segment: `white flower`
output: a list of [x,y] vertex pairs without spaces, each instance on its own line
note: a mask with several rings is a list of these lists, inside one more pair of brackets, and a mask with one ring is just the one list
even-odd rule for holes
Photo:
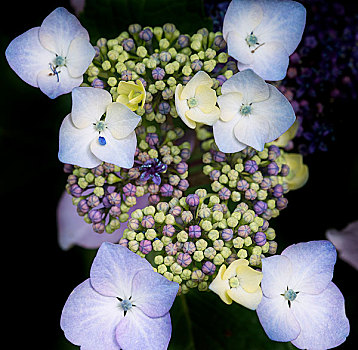
[[10,66],[20,78],[30,85],[37,87],[50,98],[55,98],[60,95],[70,92],[73,88],[78,86],[82,83],[84,74],[96,53],[89,41],[89,36],[87,30],[83,27],[75,16],[70,13],[63,7],[59,7],[47,16],[40,27],[35,27],[27,31],[14,39],[9,45],[6,50],[6,57]]
[[264,79],[274,81],[280,80],[285,77],[289,61],[289,57],[297,47],[301,40],[305,25],[306,19],[306,10],[300,3],[289,0],[233,0],[228,7],[224,20],[223,27],[223,35],[227,43],[229,55],[238,60],[238,66],[239,70],[251,68]]
[[[60,129],[59,152],[59,160],[64,163],[72,164],[88,168],[92,168],[98,165],[103,161],[114,164],[121,167],[130,168],[133,166],[135,152],[137,144],[136,136],[134,130],[141,118],[127,107],[119,102],[112,102],[112,95],[106,90],[89,87],[79,87],[72,90],[72,96],[73,101],[72,112],[64,120]],[[102,117],[105,112],[105,118]]]
[[217,98],[216,91],[212,89],[213,82],[209,75],[203,71],[199,71],[194,76],[184,87],[180,84],[177,85],[175,92],[175,103],[177,112],[180,117],[187,126],[193,129],[196,127],[196,122],[208,125],[212,125],[219,119],[220,111],[216,104]]
[[218,102],[221,112],[220,119],[213,125],[214,139],[220,151],[227,153],[239,152],[248,146],[252,147],[259,151],[263,150],[265,143],[273,141],[283,134],[295,122],[295,115],[292,107],[288,100],[273,86],[267,83],[250,69],[247,69],[234,75],[223,84],[221,89],[222,95],[218,97]]

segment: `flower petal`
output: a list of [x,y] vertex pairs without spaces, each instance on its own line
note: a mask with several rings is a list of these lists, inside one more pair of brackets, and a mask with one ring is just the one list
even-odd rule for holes
[[180,99],[188,99],[195,96],[195,94],[197,87],[202,85],[211,88],[213,84],[213,82],[211,78],[207,73],[203,71],[198,71],[184,87],[180,95]]
[[237,277],[239,280],[240,285],[244,290],[245,291],[249,293],[256,293],[259,288],[261,292],[260,284],[261,280],[262,280],[263,276],[262,272],[255,270],[252,268],[248,266],[242,266],[242,265],[237,267],[236,271],[237,275]]
[[234,92],[238,92],[242,94],[243,98],[243,103],[246,104],[263,101],[268,99],[270,95],[269,86],[266,82],[251,69],[248,69],[237,73],[223,83],[221,90],[222,94]]
[[158,273],[153,271],[142,270],[137,272],[133,279],[132,288],[132,299],[134,304],[149,317],[161,317],[168,313],[173,303],[178,291],[179,287],[178,283],[172,282],[167,279]]
[[100,164],[101,160],[92,153],[90,148],[90,144],[97,134],[94,128],[91,126],[79,130],[73,123],[70,114],[63,120],[59,134],[59,150],[58,157],[61,162],[81,166],[81,167],[92,168]]
[[223,121],[229,121],[233,119],[234,118],[240,118],[240,108],[243,102],[243,94],[239,92],[230,92],[219,96],[218,98],[218,102],[220,109],[221,114],[220,115],[220,119]]
[[247,36],[246,31],[244,32],[230,31],[227,35],[226,39],[228,48],[228,54],[233,57],[238,61],[245,64],[251,64],[254,59],[252,52],[252,50],[249,46],[245,40]]
[[115,330],[120,321],[124,316],[124,312],[119,307],[119,302],[116,298],[103,296],[95,291],[92,287],[89,278],[75,288],[68,298],[63,309],[60,322],[61,328],[64,331],[66,338],[74,344],[79,346],[83,349],[114,350],[118,350],[118,345],[115,338]]
[[323,240],[321,241],[313,241],[295,244],[288,247],[280,254],[286,257],[290,260],[292,267],[292,271],[288,286],[295,291],[316,294],[321,293],[327,286],[332,279],[337,254],[335,248],[331,242]]
[[209,87],[204,85],[197,87],[195,94],[195,98],[197,99],[198,105],[202,112],[206,113],[210,113],[214,110],[217,100],[217,98],[216,91]]
[[218,120],[220,115],[220,111],[218,107],[214,106],[212,112],[208,113],[204,113],[200,108],[201,107],[195,107],[191,108],[185,113],[186,119],[200,123],[202,123],[208,125],[212,125]]
[[280,42],[276,41],[274,42],[267,42],[261,46],[257,48],[253,55],[254,59],[252,65],[254,72],[265,80],[271,81],[275,81],[282,80],[286,75],[289,62],[289,55],[284,47]]
[[240,284],[238,287],[229,289],[227,292],[228,296],[237,303],[249,309],[254,310],[257,308],[260,303],[262,299],[262,293],[261,288],[256,288],[258,289],[254,292],[248,292],[243,288],[242,288]]
[[40,71],[49,68],[49,64],[55,59],[55,54],[47,50],[42,46],[39,40],[39,27],[35,27],[20,35],[11,41],[5,52],[6,58],[10,66],[21,79],[31,86],[38,87],[37,78]]
[[186,117],[186,113],[189,109],[189,107],[186,99],[182,99],[181,96],[183,90],[183,86],[180,84],[178,84],[175,91],[175,102],[176,110],[179,116],[182,120],[189,128],[194,129],[195,129],[196,125],[196,123]]
[[343,295],[334,283],[330,282],[327,287],[320,294],[316,295],[303,293],[299,293],[296,300],[292,302],[292,310],[301,327],[301,331],[298,337],[292,341],[293,345],[301,349],[328,349],[336,347],[344,342],[349,333],[350,329],[349,322],[345,314],[344,299]]
[[231,120],[227,122],[222,122],[224,121],[218,120],[213,126],[213,133],[216,145],[218,146],[219,150],[225,153],[233,153],[238,152],[242,150],[248,146],[238,141],[234,134],[234,129],[236,125],[240,119],[235,117]]
[[72,109],[71,114],[73,123],[79,128],[84,128],[90,125],[99,121],[101,117],[106,111],[107,106],[112,103],[112,97],[110,93],[104,89],[100,89],[91,87],[79,87],[73,89],[72,94]]
[[265,42],[266,43],[274,41],[279,41],[287,51],[288,55],[291,55],[297,47],[302,37],[306,21],[306,11],[303,5],[295,1],[266,0],[261,2],[261,5],[263,9],[264,15],[262,20],[255,30],[255,33],[261,42]]
[[229,284],[228,279],[224,279],[224,275],[226,271],[226,267],[225,265],[221,265],[217,275],[209,286],[209,289],[218,294],[222,301],[226,303],[226,304],[230,304],[232,303],[232,299],[228,296],[227,292],[230,288]]
[[240,267],[248,266],[249,264],[248,260],[244,259],[237,259],[230,264],[226,270],[223,275],[223,279],[226,280],[228,280],[233,277],[237,275],[237,269]]
[[128,169],[132,167],[134,163],[134,156],[137,144],[135,130],[126,137],[121,139],[117,139],[112,136],[111,132],[107,128],[103,133],[106,143],[105,145],[99,144],[98,137],[93,140],[90,147],[94,155],[103,161]]
[[57,73],[58,74],[54,74],[50,67],[46,68],[38,74],[37,78],[37,82],[38,86],[42,92],[52,99],[56,98],[60,95],[69,93],[76,87],[77,87],[83,82],[83,76],[74,78],[69,75],[67,67],[63,66],[56,69]]
[[82,37],[77,37],[72,40],[68,50],[68,53],[66,59],[66,65],[68,69],[71,76],[74,77],[78,77],[83,75],[89,66],[93,59],[95,55],[95,51],[93,47],[88,40]]
[[264,295],[269,298],[273,298],[279,296],[285,292],[288,286],[292,270],[291,263],[289,259],[285,256],[279,255],[274,256],[265,258],[262,259],[262,268],[263,278],[261,283],[261,287]]
[[292,107],[288,100],[272,85],[269,85],[270,97],[266,100],[252,104],[252,114],[245,118],[241,118],[235,127],[234,132],[236,137],[239,141],[248,145],[260,151],[264,148],[264,144],[273,140],[274,140],[284,133],[295,122],[295,115]]
[[266,298],[264,295],[256,310],[260,322],[266,334],[271,340],[283,342],[291,341],[297,338],[301,330],[300,326],[296,319],[285,298],[280,295],[274,298]]
[[95,258],[94,259],[90,272],[92,286],[97,292],[105,296],[118,297],[124,299],[128,299],[132,294],[132,283],[134,275],[141,270],[153,271],[153,268],[147,260],[132,252],[128,249],[118,244],[115,244],[104,242],[99,249]]
[[77,18],[63,7],[59,7],[49,14],[44,20],[40,28],[39,37],[41,44],[47,49],[62,57],[66,57],[68,52],[69,47],[72,40],[77,37],[81,37],[89,41],[89,36],[87,30],[82,26]]
[[105,121],[112,135],[117,139],[122,139],[126,137],[132,133],[138,124],[141,120],[141,117],[132,111],[127,107],[123,103],[115,102],[108,105],[107,110]]
[[134,307],[129,310],[124,318],[120,322],[116,330],[116,335],[117,341],[121,349],[132,350],[150,350],[154,349],[159,350],[163,350],[167,349],[171,336],[172,327],[171,324],[170,314],[168,313],[162,317],[155,318],[151,318],[145,315],[139,308]]

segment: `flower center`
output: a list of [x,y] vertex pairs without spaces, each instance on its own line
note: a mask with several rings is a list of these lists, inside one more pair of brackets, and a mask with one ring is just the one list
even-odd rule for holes
[[239,281],[237,277],[236,276],[231,278],[230,277],[229,284],[231,288],[235,288],[239,286]]
[[126,312],[131,309],[133,305],[132,304],[130,300],[126,299],[125,299],[121,301],[120,304],[123,310]]
[[251,32],[246,38],[247,39],[245,39],[249,47],[254,46],[259,43],[258,42],[258,40],[256,36]]
[[65,58],[61,56],[56,56],[56,57],[53,62],[56,67],[64,66],[66,63],[66,58]]
[[197,106],[198,104],[198,102],[196,98],[194,97],[192,97],[187,100],[187,101],[189,108],[192,108]]
[[143,164],[140,166],[139,170],[142,171],[141,178],[141,180],[146,181],[150,179],[153,179],[154,183],[158,184],[158,186],[161,182],[161,179],[159,174],[165,172],[167,169],[167,165],[158,159],[157,158],[153,158],[148,160]]
[[250,114],[252,109],[251,104],[247,105],[242,105],[240,109],[240,113],[245,116]]
[[289,289],[283,294],[285,295],[283,295],[286,300],[290,301],[294,301],[296,299],[297,295],[298,294],[291,289]]
[[96,130],[100,132],[103,132],[106,127],[106,123],[103,121],[98,121],[95,125]]

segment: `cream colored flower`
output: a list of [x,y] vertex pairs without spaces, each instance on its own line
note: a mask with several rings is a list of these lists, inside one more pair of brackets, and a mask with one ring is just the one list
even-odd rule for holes
[[141,107],[143,108],[145,102],[146,96],[146,92],[141,80],[138,79],[135,84],[133,81],[126,82],[128,81],[120,81],[118,86],[117,91],[119,95],[116,100],[116,102],[119,102],[125,105],[133,111],[136,111],[141,103]]
[[290,190],[295,190],[300,188],[304,186],[308,180],[309,174],[308,166],[303,163],[303,158],[301,154],[288,153],[283,156],[289,167],[289,174],[283,179],[287,183]]
[[238,259],[231,263],[227,269],[225,265],[221,266],[216,277],[210,285],[209,289],[216,293],[226,304],[230,304],[234,301],[250,309],[255,310],[259,304],[262,298],[262,293],[260,285],[263,276],[262,272],[255,270],[248,266],[249,262],[245,259]]
[[216,106],[217,98],[216,91],[211,88],[213,84],[212,80],[208,74],[202,71],[198,71],[194,76],[184,87],[180,84],[177,85],[175,92],[175,103],[177,112],[180,117],[187,126],[193,129],[196,127],[196,123],[202,123],[208,125],[212,125],[219,119],[220,113],[220,109]]

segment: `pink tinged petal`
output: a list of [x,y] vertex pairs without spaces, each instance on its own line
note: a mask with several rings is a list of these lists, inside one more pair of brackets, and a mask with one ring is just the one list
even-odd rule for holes
[[61,162],[81,166],[81,167],[92,168],[100,164],[101,160],[93,154],[90,148],[91,142],[96,138],[98,134],[92,125],[82,129],[77,128],[73,123],[71,119],[71,114],[68,114],[62,123],[59,134],[59,150],[58,157]]
[[278,40],[273,42],[267,42],[258,48],[253,54],[254,59],[252,65],[254,72],[265,80],[274,81],[282,80],[286,75],[289,62],[289,56],[286,50]]
[[227,10],[224,18],[223,29],[223,35],[225,40],[227,41],[227,35],[231,32],[237,32],[241,34],[246,36],[250,34],[261,22],[263,17],[263,12],[262,8],[258,3],[251,0],[232,0]]
[[293,290],[306,293],[317,294],[322,292],[332,280],[334,267],[336,260],[336,251],[332,243],[328,241],[312,241],[310,242],[294,244],[285,249],[280,255],[285,256],[291,261],[292,267],[292,272],[288,287]]
[[339,258],[346,262],[358,270],[358,221],[356,221],[351,223],[341,231],[338,231],[334,229],[331,229],[326,232],[326,236],[334,245],[338,251],[339,255]]
[[132,288],[132,300],[134,305],[139,308],[149,317],[160,317],[168,313],[173,303],[179,288],[179,284],[175,282],[170,281],[158,273],[153,271],[142,270],[137,272],[133,279]]
[[126,106],[119,102],[115,102],[108,105],[106,115],[105,121],[108,128],[113,136],[117,139],[121,139],[126,137],[132,133],[140,121],[141,117],[132,111]]
[[[65,191],[64,191],[59,201],[57,208],[57,220],[58,242],[62,250],[67,250],[76,245],[80,246],[87,249],[98,249],[103,242],[108,242],[117,243],[122,236],[125,228],[127,223],[123,223],[119,229],[110,234],[106,233],[99,234],[93,231],[92,226],[84,221],[83,217],[79,216],[77,212],[76,207],[72,202],[72,196]],[[134,210],[141,207],[133,206],[129,212]]]
[[229,121],[233,119],[234,118],[239,118],[240,116],[239,112],[243,102],[243,94],[239,92],[230,92],[223,94],[218,97],[218,102],[220,109],[221,114],[220,115],[220,119],[223,121]]
[[101,245],[93,262],[90,273],[91,283],[94,289],[99,293],[105,296],[118,297],[122,299],[129,299],[132,294],[132,283],[134,275],[141,270],[146,270],[152,272],[153,268],[147,260],[132,252],[128,249],[118,244],[114,244],[106,242]]
[[53,72],[49,67],[39,73],[37,77],[37,82],[40,89],[45,94],[52,99],[64,94],[71,92],[74,88],[79,86],[83,82],[83,77],[74,77],[70,76],[67,67],[63,66],[56,69],[57,74],[53,73]]
[[93,47],[88,40],[82,37],[75,37],[71,42],[66,59],[66,65],[68,69],[71,76],[74,77],[78,77],[83,75],[89,66],[93,59],[95,55],[95,51]]
[[303,5],[294,1],[266,0],[261,2],[264,14],[263,20],[255,30],[255,34],[259,39],[260,43],[263,42],[268,43],[274,41],[279,41],[286,51],[288,55],[291,55],[297,47],[302,37],[306,21],[306,11]]
[[252,104],[252,111],[250,115],[240,119],[234,130],[235,135],[238,140],[260,151],[264,148],[265,143],[273,141],[283,134],[295,122],[295,115],[292,107],[288,100],[273,86],[268,84],[270,96],[267,100],[255,103]]
[[84,128],[90,125],[99,121],[101,117],[106,111],[107,106],[112,103],[112,97],[110,93],[104,89],[100,89],[91,87],[79,87],[72,90],[72,109],[71,114],[73,123],[79,128]]
[[243,143],[238,141],[234,134],[234,127],[238,122],[241,117],[237,118],[236,117],[227,122],[219,120],[213,125],[213,133],[216,145],[218,146],[219,150],[225,153],[233,153],[238,152],[246,148],[248,146]]
[[280,295],[274,298],[266,298],[264,295],[256,310],[260,322],[266,334],[271,340],[283,342],[291,341],[297,338],[301,330],[300,326],[288,304],[284,297]]
[[247,104],[255,102],[260,102],[269,98],[270,94],[269,85],[259,76],[253,71],[253,70],[249,69],[235,74],[230,78],[224,82],[221,90],[222,94],[237,92],[241,93],[243,97],[243,103]]
[[226,38],[228,49],[228,54],[233,57],[240,62],[246,64],[251,64],[253,61],[253,54],[251,53],[251,49],[245,40],[247,36],[246,31],[244,32],[230,31]]
[[120,306],[119,301],[115,298],[101,295],[92,288],[89,278],[75,288],[68,298],[63,308],[60,322],[61,328],[64,332],[67,339],[74,344],[79,346],[83,349],[114,350],[118,350],[118,344],[116,340],[115,333],[116,327],[124,317],[124,313]]
[[274,298],[284,293],[287,289],[291,274],[292,269],[290,260],[286,257],[281,255],[277,255],[262,259],[262,268],[263,278],[261,282],[261,286],[264,296],[270,298]]
[[82,26],[77,18],[63,7],[59,7],[49,14],[44,20],[40,28],[39,35],[40,42],[44,47],[60,56],[65,57],[67,56],[69,47],[73,39],[77,37],[83,38],[89,41],[89,36],[87,30]]
[[330,282],[327,287],[322,293],[315,295],[303,293],[299,293],[296,299],[291,304],[292,311],[300,325],[301,331],[298,337],[292,341],[293,345],[301,349],[328,349],[336,347],[343,343],[348,335],[350,330],[350,325],[345,313],[344,298],[342,294],[335,284]]
[[169,313],[168,313],[162,317],[155,318],[151,318],[146,315],[137,307],[132,307],[127,313],[125,317],[121,320],[116,330],[116,335],[117,341],[121,349],[130,350],[150,350],[154,349],[159,350],[163,350],[167,349],[170,340],[172,327]]
[[101,132],[101,137],[105,137],[106,142],[105,146],[99,143],[99,138],[97,137],[93,140],[90,146],[91,150],[95,156],[103,161],[128,169],[132,167],[134,163],[134,156],[137,144],[135,130],[126,137],[121,139],[117,139],[113,137],[110,131],[107,128],[102,134]]
[[41,44],[39,40],[39,27],[36,27],[29,30],[12,40],[6,50],[5,53],[6,58],[10,66],[21,79],[31,86],[38,87],[37,76],[41,71],[49,68],[49,64],[57,57],[51,52],[45,49]]

